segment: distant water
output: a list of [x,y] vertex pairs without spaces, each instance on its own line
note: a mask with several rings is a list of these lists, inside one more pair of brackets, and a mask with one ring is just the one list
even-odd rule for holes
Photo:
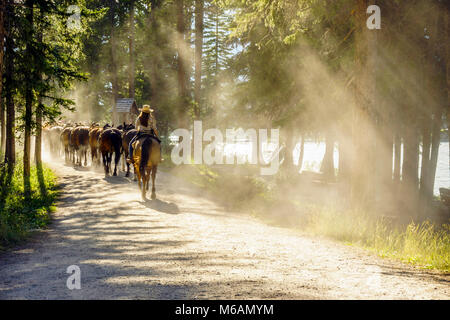
[[[443,187],[450,188],[449,148],[449,142],[441,142],[439,150],[438,160],[434,190],[434,195],[439,195],[439,188]],[[305,142],[303,164],[299,170],[306,170],[316,172],[320,172],[320,167],[325,151],[325,143],[321,142],[317,143],[313,142]],[[216,151],[222,152],[223,155],[236,154],[237,157],[243,159],[251,159],[252,144],[246,140],[240,140],[233,143],[229,143],[217,144]],[[269,143],[263,145],[262,150],[264,160],[269,162],[277,145]],[[300,150],[300,144],[297,144],[293,152],[294,162],[298,166],[298,157]],[[336,145],[335,144],[334,155],[334,162],[335,168],[338,168],[339,158],[339,153]],[[401,157],[403,158],[403,147]],[[421,157],[419,157],[419,162],[420,164]]]
[[[450,179],[449,156],[449,142],[441,142],[439,150],[434,189],[434,194],[439,196],[439,188],[450,188]],[[305,142],[305,152],[303,162],[302,170],[307,170],[317,172],[319,172],[321,162],[325,152],[325,143]],[[337,147],[335,147],[334,154],[334,160],[335,168],[338,168],[339,158],[339,153]],[[294,151],[294,159],[298,159],[299,151],[299,145],[297,145]],[[419,165],[421,162],[421,155],[419,158]],[[403,147],[401,157],[403,158]],[[419,171],[420,173],[420,166]]]

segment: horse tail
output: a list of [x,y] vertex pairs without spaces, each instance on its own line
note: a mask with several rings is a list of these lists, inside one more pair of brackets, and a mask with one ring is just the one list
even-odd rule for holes
[[121,148],[121,142],[118,138],[115,142],[114,140],[113,149],[114,147],[114,152],[117,154],[121,154],[122,149]]
[[144,141],[141,148],[141,157],[140,162],[139,169],[142,175],[145,171],[145,166],[146,168],[150,155],[150,153],[152,141],[151,137],[144,140]]

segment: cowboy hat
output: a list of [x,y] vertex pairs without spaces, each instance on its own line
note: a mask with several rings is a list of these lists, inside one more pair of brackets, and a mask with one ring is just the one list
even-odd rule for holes
[[143,105],[142,109],[141,110],[142,113],[152,113],[154,110],[149,107],[151,106],[147,105]]

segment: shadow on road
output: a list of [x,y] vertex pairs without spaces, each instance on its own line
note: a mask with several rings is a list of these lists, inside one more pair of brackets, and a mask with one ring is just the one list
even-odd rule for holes
[[169,214],[179,214],[180,212],[179,208],[178,207],[175,203],[171,203],[167,202],[157,199],[153,200],[148,200],[144,202],[144,201],[138,202],[148,208],[161,212]]
[[130,179],[117,175],[119,176],[105,176],[104,179],[106,181],[109,183],[114,184],[128,184],[130,183]]

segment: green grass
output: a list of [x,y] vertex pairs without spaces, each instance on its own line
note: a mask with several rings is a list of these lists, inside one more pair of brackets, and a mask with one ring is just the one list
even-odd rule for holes
[[54,209],[54,205],[57,196],[56,183],[56,177],[50,169],[44,166],[40,169],[32,165],[30,178],[31,190],[29,197],[25,197],[24,190],[23,167],[19,158],[13,171],[9,170],[5,165],[0,170],[0,249],[14,244],[26,238],[33,229],[44,228],[50,221],[50,214]]
[[310,211],[310,217],[304,226],[305,230],[318,235],[322,235],[340,241],[361,246],[374,252],[383,257],[389,257],[426,268],[450,272],[450,224],[439,226],[427,221],[418,224],[413,222],[403,226],[397,226],[392,221],[381,218],[377,218],[360,211],[339,211],[328,208],[315,208]]

